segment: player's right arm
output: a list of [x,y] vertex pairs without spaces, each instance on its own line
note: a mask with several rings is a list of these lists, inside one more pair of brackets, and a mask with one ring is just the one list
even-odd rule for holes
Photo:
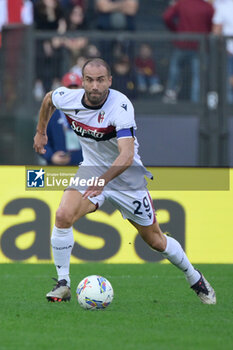
[[33,147],[35,151],[43,155],[46,151],[44,147],[47,143],[48,139],[47,138],[46,129],[47,131],[47,125],[55,109],[55,106],[53,105],[52,98],[52,92],[48,92],[45,96],[42,103],[39,114],[39,120],[37,125],[36,132],[34,139],[34,143]]

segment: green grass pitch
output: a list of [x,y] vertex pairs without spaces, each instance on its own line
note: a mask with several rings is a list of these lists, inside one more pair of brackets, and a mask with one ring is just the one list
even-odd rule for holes
[[[0,319],[0,350],[50,350],[55,349],[76,350],[80,349],[139,350],[189,350],[193,349],[214,350],[229,350],[233,348],[233,265],[197,265],[216,290],[217,298],[217,305],[203,305],[188,285],[181,271],[170,265],[158,264],[126,265],[89,264],[71,265],[72,291],[72,298],[70,302],[64,303],[48,303],[44,295],[51,289],[53,282],[50,277],[56,276],[54,265],[29,265],[17,263],[0,265],[1,276]],[[99,274],[109,279],[113,286],[115,295],[113,303],[105,311],[86,311],[80,308],[76,299],[76,287],[82,278],[92,274]]]

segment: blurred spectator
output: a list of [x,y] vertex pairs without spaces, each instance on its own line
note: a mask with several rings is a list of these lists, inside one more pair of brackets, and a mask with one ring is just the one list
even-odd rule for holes
[[[52,43],[54,48],[59,49],[65,49],[70,57],[71,64],[73,64],[81,54],[84,49],[85,51],[88,46],[88,39],[83,36],[79,36],[77,32],[77,35],[70,37],[57,37],[53,38]],[[70,32],[75,31],[82,30],[86,29],[86,24],[85,19],[84,12],[82,7],[77,5],[73,7],[71,11],[68,13],[66,21],[67,21],[67,30]]]
[[[105,31],[116,30],[124,30],[131,31],[135,30],[135,21],[139,6],[138,0],[95,0],[97,16],[97,28],[101,30],[107,30]],[[109,64],[113,64],[112,54],[115,49],[116,41],[112,42],[107,39],[102,41],[100,47],[101,55]],[[132,57],[134,54],[134,45],[132,41],[128,40],[124,40],[124,52]]]
[[82,7],[78,5],[75,5],[70,11],[67,17],[67,29],[68,31],[83,30],[87,28],[87,24],[86,24],[84,11]]
[[[177,33],[211,33],[212,19],[214,12],[212,5],[204,0],[179,0],[172,5],[169,6],[163,15],[163,18],[168,28]],[[200,61],[198,55],[198,43],[194,41],[177,41],[174,43],[175,47],[170,62],[169,72],[166,90],[163,101],[168,103],[172,103],[176,102],[177,96],[177,91],[182,65],[188,61],[191,68],[191,101],[196,103],[199,102],[200,96]]]
[[138,57],[137,55],[135,62],[136,70],[137,85],[137,89],[141,92],[146,92],[148,89],[151,94],[162,92],[161,91],[163,90],[163,86],[161,85],[160,80],[157,74],[155,60],[154,60],[151,46],[148,44],[144,43],[140,45]]
[[[82,152],[80,144],[77,135],[73,131],[70,126],[63,112],[59,110],[55,110],[48,124],[47,130],[48,142],[46,146],[45,145],[46,152],[43,156],[47,163],[47,164],[60,165],[78,165],[82,160]],[[81,88],[82,82],[78,75],[72,73],[68,73],[63,76],[61,83],[64,86],[70,88]]]
[[[88,39],[83,37],[61,37],[55,36],[50,40],[43,40],[37,41],[37,63],[36,67],[37,73],[37,78],[34,89],[34,96],[37,101],[41,101],[45,93],[50,90],[57,87],[61,77],[63,56],[67,51],[72,58],[79,56],[81,51],[88,45]],[[71,6],[75,5],[68,14],[67,21],[64,19],[65,13],[58,0],[38,0],[35,4],[34,9],[35,23],[36,29],[43,30],[53,30],[58,32],[58,34],[64,34],[66,30],[73,31],[81,30],[86,27],[83,7],[84,8],[86,1],[73,0],[66,3]]]
[[[38,40],[36,43],[36,60],[37,58],[36,67],[36,80],[34,90],[34,95],[36,100],[39,101],[42,99],[45,92],[50,90],[54,79],[58,79],[61,77],[59,76],[61,69],[60,65],[62,61],[62,52],[59,46],[54,45],[53,41],[49,40]],[[34,12],[35,28],[39,30],[52,30],[56,31],[60,34],[64,34],[66,30],[66,24],[63,13],[62,9],[58,0],[38,0],[34,5]]]
[[58,0],[39,0],[35,3],[34,8],[34,12],[35,28],[41,30],[55,30],[60,34],[64,34],[66,30],[66,24],[64,16],[62,9]]
[[129,58],[126,54],[122,56],[117,58],[113,64],[112,70],[113,82],[112,87],[116,89],[118,89],[129,98],[134,98],[136,94],[135,87],[135,73],[131,64]]
[[62,66],[63,50],[58,37],[59,44],[57,44],[56,36],[51,40],[37,40],[36,45],[36,80],[34,88],[34,96],[37,101],[41,101],[44,96],[45,92],[51,90],[54,80],[60,80],[62,72]]
[[135,17],[138,11],[138,0],[96,0],[97,20],[97,28],[103,30],[135,30]]
[[77,57],[79,54],[80,56],[80,52],[86,48],[88,44],[88,38],[87,38],[83,36],[78,36],[78,35],[74,37],[55,37],[52,39],[53,47],[58,49],[63,47],[67,49],[71,52],[73,56]]
[[[213,19],[213,33],[217,35],[233,36],[233,0],[223,0],[221,1],[217,1],[215,5],[215,13]],[[228,38],[226,47],[227,51],[227,99],[229,103],[233,103],[233,40],[229,39]]]

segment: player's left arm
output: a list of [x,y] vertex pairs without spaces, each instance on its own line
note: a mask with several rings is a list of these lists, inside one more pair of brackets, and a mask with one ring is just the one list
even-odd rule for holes
[[128,167],[130,167],[133,161],[134,155],[134,137],[130,137],[128,138],[119,138],[118,140],[118,144],[119,154],[111,166],[103,175],[99,177],[99,179],[103,179],[104,185],[102,186],[93,187],[89,187],[83,195],[84,199],[90,197],[94,197],[98,195],[102,192],[105,185],[125,171]]

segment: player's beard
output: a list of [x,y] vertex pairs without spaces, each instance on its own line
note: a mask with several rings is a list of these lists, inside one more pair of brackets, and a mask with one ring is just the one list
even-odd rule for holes
[[102,92],[102,93],[98,91],[94,92],[93,91],[89,92],[87,91],[85,92],[86,98],[86,102],[88,105],[88,102],[92,104],[93,105],[97,106],[103,103],[107,97],[108,93],[108,90],[106,90]]

